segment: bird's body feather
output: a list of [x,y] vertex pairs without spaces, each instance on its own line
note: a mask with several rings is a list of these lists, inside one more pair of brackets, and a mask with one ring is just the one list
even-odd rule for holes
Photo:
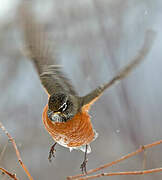
[[97,136],[97,134],[95,130],[94,131],[91,122],[90,117],[87,111],[79,112],[75,115],[75,117],[71,119],[67,122],[59,123],[54,123],[48,118],[47,113],[48,106],[46,105],[44,109],[42,118],[44,123],[45,127],[50,134],[56,142],[65,147],[67,147],[71,149],[81,149],[83,152],[85,149],[86,148],[82,148],[87,144],[88,144],[94,140]]

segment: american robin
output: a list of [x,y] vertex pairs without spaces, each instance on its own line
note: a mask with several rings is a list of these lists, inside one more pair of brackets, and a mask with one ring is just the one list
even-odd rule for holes
[[52,147],[49,154],[49,161],[53,155],[54,157],[55,146],[57,143],[72,150],[73,149],[79,149],[85,153],[83,162],[81,165],[82,172],[86,172],[86,165],[87,159],[86,155],[91,152],[90,143],[97,138],[97,133],[93,128],[90,117],[88,113],[92,104],[101,96],[105,89],[109,88],[111,86],[116,82],[122,79],[128,75],[144,58],[149,51],[152,44],[153,36],[154,33],[151,31],[147,31],[143,46],[136,57],[129,64],[107,83],[100,86],[85,96],[79,96],[72,85],[69,79],[64,74],[60,66],[55,64],[59,63],[59,58],[54,54],[50,50],[49,46],[49,42],[43,26],[38,23],[29,10],[26,6],[21,12],[22,24],[26,49],[28,57],[32,60],[35,66],[40,78],[42,84],[45,90],[48,95],[48,102],[44,109],[42,117],[44,125],[46,129],[56,143]]

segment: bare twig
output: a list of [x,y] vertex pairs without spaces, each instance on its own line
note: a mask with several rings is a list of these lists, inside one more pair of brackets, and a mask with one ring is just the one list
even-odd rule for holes
[[19,150],[18,149],[15,141],[5,128],[0,121],[0,127],[5,133],[7,135],[9,140],[11,141],[14,148],[15,149],[18,160],[18,161],[24,170],[26,174],[27,175],[29,180],[33,180],[33,179],[28,170],[24,163],[22,161]]
[[91,176],[83,177],[84,178],[79,178],[76,180],[87,180],[91,179],[98,178],[105,176],[112,176],[127,175],[141,175],[153,173],[158,172],[162,172],[162,168],[154,168],[156,169],[152,169],[140,171],[134,171],[122,172],[118,172],[104,173],[99,174]]
[[0,171],[4,172],[3,173],[7,175],[14,180],[18,180],[18,177],[17,179],[16,174],[13,174],[8,171],[5,169],[0,167]]
[[[162,140],[158,140],[160,141],[153,142],[153,143],[141,146],[140,148],[133,152],[121,157],[121,158],[106,164],[94,169],[89,170],[87,173],[88,174],[86,175],[91,174],[98,171],[111,166],[116,164],[131,157],[136,155],[142,152],[146,149],[153,148],[151,147],[156,146],[162,143]],[[85,174],[78,174],[80,175],[71,176],[66,179],[69,179],[71,180],[76,179],[80,177],[85,176]]]

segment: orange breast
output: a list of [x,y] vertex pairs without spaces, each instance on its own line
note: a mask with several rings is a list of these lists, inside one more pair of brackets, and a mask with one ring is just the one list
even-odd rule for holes
[[89,144],[93,139],[95,135],[91,123],[89,114],[85,111],[77,113],[72,119],[67,121],[68,122],[52,122],[50,119],[49,120],[47,115],[48,105],[46,105],[44,109],[43,116],[43,122],[47,130],[56,142],[63,141],[64,141],[67,147],[74,147],[81,146],[87,144]]

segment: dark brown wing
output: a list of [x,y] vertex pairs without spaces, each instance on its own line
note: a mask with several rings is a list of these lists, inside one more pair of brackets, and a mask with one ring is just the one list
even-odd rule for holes
[[76,93],[69,79],[65,77],[61,70],[61,66],[59,65],[53,65],[58,63],[58,57],[57,57],[55,52],[55,48],[51,49],[52,45],[49,39],[48,39],[44,29],[42,25],[38,23],[34,17],[34,16],[30,9],[31,9],[30,3],[23,3],[23,4],[20,8],[20,13],[19,15],[21,19],[20,23],[23,30],[25,45],[25,53],[29,58],[33,60],[35,66],[40,77],[40,79],[43,85],[47,91],[50,96],[54,93],[60,92],[66,92],[71,94],[76,95]]
[[144,60],[146,56],[149,52],[153,44],[153,42],[155,38],[156,33],[154,31],[150,30],[149,29],[146,33],[143,45],[141,49],[139,51],[137,55],[133,58],[129,64],[125,67],[115,76],[108,82],[98,87],[94,90],[88,94],[86,96],[82,97],[83,101],[83,107],[85,106],[86,109],[91,107],[89,106],[91,105],[101,96],[103,92],[117,82],[123,79],[131,73],[133,69],[134,69]]

